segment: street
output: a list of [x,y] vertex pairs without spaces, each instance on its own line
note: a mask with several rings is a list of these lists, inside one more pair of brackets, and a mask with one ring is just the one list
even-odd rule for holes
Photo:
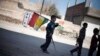
[[[0,28],[0,56],[71,56],[69,51],[75,47],[76,46],[73,46],[71,45],[58,42],[55,42],[56,47],[57,51],[55,51],[54,47],[51,41],[51,44],[48,49],[48,50],[50,53],[51,54],[46,54],[41,51],[40,46],[42,44],[45,42],[45,39],[39,38],[35,36],[32,36],[19,33],[15,32],[14,32]],[[82,56],[87,56],[88,50],[89,49],[83,48],[82,51]],[[74,56],[77,56],[77,53],[75,53]]]

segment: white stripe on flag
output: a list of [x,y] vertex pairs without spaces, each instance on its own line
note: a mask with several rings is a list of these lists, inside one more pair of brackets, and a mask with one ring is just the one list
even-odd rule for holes
[[30,12],[26,11],[24,15],[23,22],[24,23],[22,23],[24,27],[27,27],[27,25],[29,22],[32,16],[33,12]]

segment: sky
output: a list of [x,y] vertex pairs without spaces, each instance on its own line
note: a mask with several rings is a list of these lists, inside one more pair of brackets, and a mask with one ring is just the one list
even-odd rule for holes
[[92,0],[91,4],[92,6],[93,7],[99,10],[100,10],[100,0]]
[[[58,10],[60,15],[63,16],[65,16],[66,11],[67,7],[68,4],[68,7],[75,5],[75,0],[51,0],[51,3],[54,3],[56,6]],[[99,10],[100,10],[100,3],[99,5],[100,1],[100,0],[91,0],[91,7],[95,8]],[[77,4],[85,1],[86,0],[77,0]],[[38,0],[30,0],[30,1],[34,3],[37,2]],[[40,1],[41,2],[44,0],[39,0]],[[68,3],[69,1],[69,5]],[[45,1],[46,3],[46,0]]]

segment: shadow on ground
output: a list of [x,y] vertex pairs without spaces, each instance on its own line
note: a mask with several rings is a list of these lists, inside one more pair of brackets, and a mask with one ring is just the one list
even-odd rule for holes
[[[0,56],[70,56],[70,52],[69,51],[74,48],[74,46],[67,44],[56,42],[55,43],[57,51],[56,52],[52,43],[51,44],[48,49],[48,50],[50,53],[51,54],[46,54],[41,51],[40,47],[41,43],[42,45],[45,41],[46,40],[35,36],[31,36],[15,32],[10,31],[3,29],[0,28]],[[82,52],[82,56],[87,56],[88,50],[89,49],[83,48]],[[73,55],[76,56],[76,53]]]

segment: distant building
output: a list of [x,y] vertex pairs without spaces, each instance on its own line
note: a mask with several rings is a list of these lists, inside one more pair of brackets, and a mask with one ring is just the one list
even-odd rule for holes
[[83,20],[85,12],[85,7],[84,9],[85,5],[85,1],[84,3],[81,3],[75,6],[72,6],[68,8],[66,13],[65,20],[67,20],[73,22],[75,24],[76,24],[80,25]]
[[72,6],[68,8],[65,16],[65,20],[72,22],[75,24],[80,25],[84,22],[87,22],[89,24],[87,30],[87,36],[90,36],[94,33],[92,32],[95,27],[99,28],[100,26],[100,10],[95,9],[90,7],[85,7],[85,2],[82,3],[78,4],[74,6]]

